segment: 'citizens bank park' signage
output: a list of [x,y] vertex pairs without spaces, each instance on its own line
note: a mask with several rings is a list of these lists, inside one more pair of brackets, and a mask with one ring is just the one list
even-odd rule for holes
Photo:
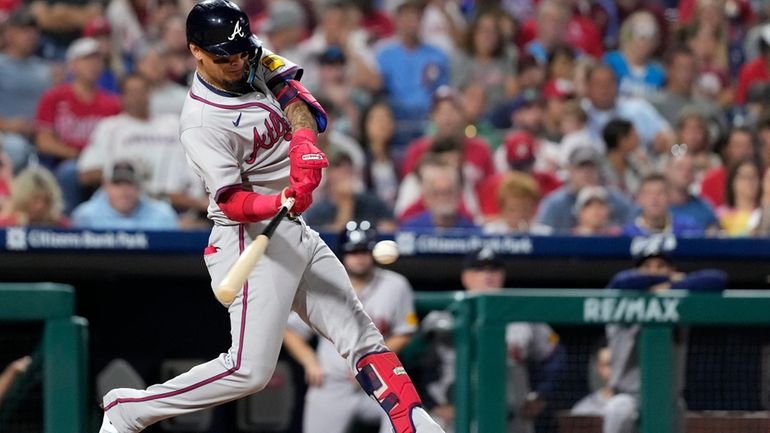
[[109,250],[113,249],[122,250],[145,250],[149,248],[149,242],[146,234],[142,232],[108,231],[104,232],[86,231],[62,231],[47,229],[10,228],[6,231],[5,248],[10,251],[21,251],[41,249],[87,249]]
[[435,254],[464,254],[482,248],[490,248],[498,254],[523,255],[529,255],[533,253],[533,243],[531,237],[516,237],[508,236],[486,237],[478,235],[425,234],[409,232],[401,232],[396,234],[395,239],[402,255]]
[[674,323],[679,321],[678,307],[680,302],[679,298],[627,298],[588,298],[583,301],[583,318],[584,322],[603,323],[629,322],[644,323],[654,322],[661,323]]

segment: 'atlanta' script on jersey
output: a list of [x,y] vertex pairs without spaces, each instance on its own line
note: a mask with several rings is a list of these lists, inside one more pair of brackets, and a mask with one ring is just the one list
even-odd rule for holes
[[678,304],[680,299],[674,298],[586,298],[583,305],[583,321],[588,322],[608,323],[619,322],[679,322]]
[[254,145],[252,153],[246,161],[249,164],[253,163],[256,159],[259,149],[270,149],[282,138],[286,140],[291,140],[292,136],[291,132],[291,128],[285,117],[270,109],[270,114],[264,121],[264,131],[253,126],[253,141]]

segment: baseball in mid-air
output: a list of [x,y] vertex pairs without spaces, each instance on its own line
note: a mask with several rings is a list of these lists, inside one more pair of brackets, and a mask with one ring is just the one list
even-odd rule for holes
[[372,251],[372,255],[377,263],[385,265],[391,264],[397,260],[399,256],[399,251],[397,243],[391,240],[383,240],[376,243]]

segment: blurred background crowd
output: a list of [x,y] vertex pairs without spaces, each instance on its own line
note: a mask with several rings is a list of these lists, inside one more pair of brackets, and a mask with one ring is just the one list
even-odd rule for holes
[[[283,0],[241,0],[239,5],[250,15],[252,30],[267,47],[304,67],[303,82],[331,115],[331,127],[318,141],[331,161],[306,219],[319,230],[338,231],[351,219],[375,221],[381,231],[458,229],[491,234],[629,235],[667,233],[684,236],[765,236],[770,234],[770,19],[770,3],[758,0]],[[195,66],[186,45],[185,18],[193,0],[1,0],[2,37],[0,79],[0,224],[126,229],[205,228],[208,201],[202,184],[190,171],[178,141],[178,119]]]

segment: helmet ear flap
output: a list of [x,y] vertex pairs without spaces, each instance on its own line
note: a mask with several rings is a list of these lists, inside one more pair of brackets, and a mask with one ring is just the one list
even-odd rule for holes
[[249,51],[249,57],[247,61],[244,66],[246,74],[246,81],[248,85],[257,91],[257,73],[259,66],[259,62],[262,56],[262,48],[261,44]]

